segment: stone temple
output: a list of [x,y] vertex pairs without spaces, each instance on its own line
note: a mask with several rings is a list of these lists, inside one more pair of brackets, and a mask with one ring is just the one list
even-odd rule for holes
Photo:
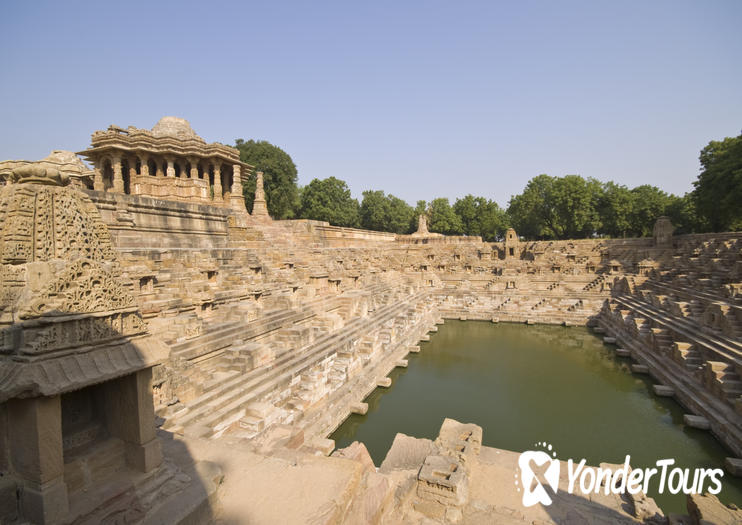
[[[518,454],[482,446],[482,428],[446,419],[435,441],[398,435],[382,465],[376,467],[361,443],[338,451],[327,437],[350,413],[365,413],[364,399],[374,388],[389,386],[388,374],[448,319],[589,326],[633,360],[633,372],[653,375],[658,395],[672,396],[686,409],[686,424],[709,430],[729,451],[728,475],[742,475],[742,313],[742,233],[674,236],[669,219],[659,218],[652,238],[525,242],[511,228],[501,243],[429,233],[423,216],[416,234],[399,235],[339,227],[310,220],[272,221],[267,213],[260,174],[241,161],[237,149],[202,140],[184,119],[165,117],[150,130],[112,126],[93,133],[90,146],[78,154],[56,151],[42,161],[0,161],[0,523],[429,523],[668,522],[654,502],[643,494],[559,502],[550,508],[521,508],[511,481]],[[689,496],[687,523],[740,523],[742,514],[710,495]],[[245,211],[241,182],[258,178],[253,215]]]

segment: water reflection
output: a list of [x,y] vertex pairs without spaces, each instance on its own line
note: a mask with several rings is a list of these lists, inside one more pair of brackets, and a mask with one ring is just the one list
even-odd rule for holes
[[[377,389],[368,396],[369,411],[366,416],[353,415],[331,436],[340,448],[355,440],[364,442],[377,465],[382,461],[397,432],[419,437],[435,438],[444,416],[483,426],[485,445],[517,451],[527,450],[537,441],[547,441],[553,444],[560,458],[587,459],[588,464],[597,465],[601,462],[622,463],[626,454],[631,454],[633,467],[653,466],[658,459],[675,458],[677,467],[722,468],[726,452],[709,433],[683,426],[683,410],[671,399],[654,396],[649,378],[630,374],[629,359],[619,358],[586,328],[447,321],[428,343],[421,343],[422,353],[409,355],[409,369],[396,369],[392,374],[393,383],[390,389]],[[742,504],[742,483],[725,475],[721,501]],[[685,512],[685,496],[651,494],[666,512]]]

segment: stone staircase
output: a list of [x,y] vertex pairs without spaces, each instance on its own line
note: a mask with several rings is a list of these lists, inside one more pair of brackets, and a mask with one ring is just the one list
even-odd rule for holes
[[724,362],[712,361],[706,361],[704,368],[704,382],[711,391],[719,397],[732,403],[742,395],[742,379],[733,365]]
[[219,435],[230,426],[245,416],[248,405],[289,386],[294,379],[329,355],[335,353],[363,335],[378,329],[387,321],[393,320],[395,316],[407,309],[411,303],[421,299],[425,293],[418,293],[405,302],[392,304],[378,308],[371,317],[353,319],[341,329],[317,338],[313,343],[303,348],[293,349],[284,348],[275,352],[275,357],[269,364],[226,378],[216,378],[211,388],[189,403],[186,408],[167,420],[165,427],[204,437],[214,437]]

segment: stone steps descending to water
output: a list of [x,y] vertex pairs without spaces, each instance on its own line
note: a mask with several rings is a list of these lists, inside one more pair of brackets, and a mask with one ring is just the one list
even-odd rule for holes
[[280,389],[281,385],[288,385],[297,374],[325,358],[329,354],[337,352],[340,346],[360,337],[363,333],[367,333],[379,328],[409,307],[410,302],[421,298],[424,294],[417,294],[408,301],[397,303],[380,308],[371,316],[352,320],[339,330],[321,337],[305,348],[284,351],[278,354],[270,364],[240,375],[222,383],[216,388],[198,397],[188,404],[187,413],[167,423],[171,428],[176,426],[191,427],[197,435],[212,435],[224,430],[227,426],[241,417],[246,405],[266,394]]

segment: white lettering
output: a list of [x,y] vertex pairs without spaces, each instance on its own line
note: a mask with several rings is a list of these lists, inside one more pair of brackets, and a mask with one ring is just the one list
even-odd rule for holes
[[577,479],[587,460],[583,459],[581,460],[576,471],[574,469],[574,464],[572,459],[568,459],[568,491],[570,494],[574,492],[574,486]]
[[664,490],[667,473],[667,467],[675,463],[675,459],[665,459],[659,460],[656,463],[657,466],[662,468],[661,473],[659,491],[661,494]]
[[723,477],[724,473],[722,469],[713,469],[707,472],[708,477],[709,475],[709,480],[714,484],[714,488],[708,487],[708,492],[714,495],[718,494],[721,490],[722,487],[720,478]]

